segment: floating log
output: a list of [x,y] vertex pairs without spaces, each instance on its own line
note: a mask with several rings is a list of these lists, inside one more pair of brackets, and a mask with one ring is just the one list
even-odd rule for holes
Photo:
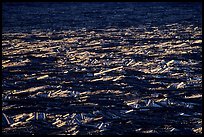
[[15,92],[11,94],[16,95],[17,95],[25,93],[29,93],[36,92],[39,90],[44,89],[48,86],[41,86],[37,87],[33,87],[22,91],[15,91]]
[[118,67],[110,69],[96,73],[94,73],[94,76],[100,75],[104,73],[110,72],[115,70],[123,68],[123,66],[119,66],[121,67]]

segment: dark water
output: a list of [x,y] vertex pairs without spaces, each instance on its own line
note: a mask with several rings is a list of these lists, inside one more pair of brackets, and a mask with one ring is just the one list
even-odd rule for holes
[[34,29],[49,30],[61,30],[77,28],[103,28],[111,26],[122,28],[129,27],[136,27],[140,25],[145,25],[158,26],[175,23],[179,23],[188,25],[192,24],[196,26],[201,26],[202,16],[202,8],[201,3],[160,3],[156,2],[136,3],[128,3],[123,2],[117,3],[56,3],[44,3],[3,3],[3,32],[15,32],[30,31]]
[[2,133],[6,135],[42,134],[57,135],[160,135],[202,135],[202,129],[202,39],[202,12],[201,3],[3,3],[2,59],[2,110],[3,114],[2,123]]

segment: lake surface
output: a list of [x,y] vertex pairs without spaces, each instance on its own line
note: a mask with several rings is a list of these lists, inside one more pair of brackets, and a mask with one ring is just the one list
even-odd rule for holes
[[60,30],[80,28],[103,28],[112,26],[122,28],[134,26],[132,27],[136,27],[142,25],[160,26],[163,25],[175,23],[190,24],[201,26],[202,16],[202,8],[201,3],[168,3],[148,2],[144,3],[140,2],[131,3],[127,2],[111,3],[85,3],[44,3],[37,3],[3,3],[3,31],[19,32],[24,31],[30,31],[34,29],[47,30]]
[[3,3],[2,61],[2,110],[3,114],[2,121],[2,133],[6,135],[16,134],[21,135],[45,134],[58,135],[161,135],[202,135],[202,129],[202,24],[201,3]]

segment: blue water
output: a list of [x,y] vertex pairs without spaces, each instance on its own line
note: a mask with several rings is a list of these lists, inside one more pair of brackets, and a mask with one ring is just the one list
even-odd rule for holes
[[79,3],[42,3],[44,2],[38,3],[33,2],[31,3],[3,3],[3,15],[2,13],[3,32],[14,32],[31,31],[36,29],[45,30],[63,30],[79,28],[104,28],[112,26],[121,28],[134,26],[135,27],[143,25],[160,26],[175,23],[179,23],[185,25],[190,25],[201,26],[202,20],[202,7],[201,3],[160,3],[155,2],[135,3],[128,3],[123,2],[117,3]]

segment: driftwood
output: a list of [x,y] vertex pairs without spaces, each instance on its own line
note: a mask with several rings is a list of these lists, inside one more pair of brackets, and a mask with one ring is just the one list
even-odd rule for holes
[[100,75],[104,73],[110,72],[115,70],[123,68],[123,66],[119,66],[121,67],[118,67],[110,69],[96,73],[94,73],[94,76]]
[[[3,89],[2,98],[3,103],[2,110],[8,119],[10,123],[2,129],[3,134],[11,134],[15,132],[21,134],[61,134],[65,135],[100,134],[156,134],[201,134],[202,112],[202,79],[201,68],[202,64],[201,55],[202,49],[200,45],[202,44],[200,26],[194,30],[194,26],[190,26],[187,30],[184,26],[176,24],[169,24],[163,28],[153,27],[149,28],[143,27],[134,27],[121,29],[115,28],[109,28],[97,30],[88,30],[84,29],[55,32],[10,33],[3,33],[2,48],[2,87]],[[182,35],[187,32],[189,35]],[[33,35],[37,38],[32,39]]]

